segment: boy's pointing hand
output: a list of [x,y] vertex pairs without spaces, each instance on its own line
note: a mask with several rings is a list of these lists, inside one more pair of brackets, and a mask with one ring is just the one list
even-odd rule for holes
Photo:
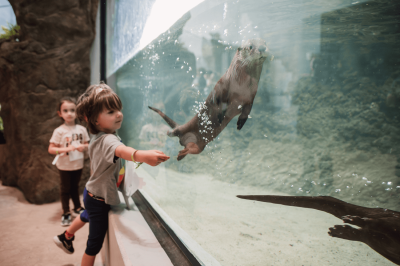
[[152,166],[156,166],[163,162],[167,161],[170,157],[166,155],[162,152],[157,150],[138,150],[135,154],[135,160],[138,162],[143,162],[148,164]]

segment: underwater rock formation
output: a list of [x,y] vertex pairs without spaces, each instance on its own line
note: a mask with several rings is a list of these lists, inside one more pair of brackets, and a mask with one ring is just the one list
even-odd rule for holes
[[[30,202],[37,203],[51,202],[59,198],[59,178],[57,170],[52,164],[53,155],[48,154],[47,150],[52,132],[61,123],[56,111],[58,100],[64,96],[77,97],[86,89],[90,82],[90,48],[95,36],[95,22],[98,5],[98,1],[45,1],[35,2],[23,0],[9,0],[15,13],[17,22],[20,27],[20,35],[8,40],[0,40],[0,100],[2,108],[2,117],[4,121],[4,134],[8,144],[0,146],[0,175],[3,185],[15,186],[19,187]],[[89,175],[87,166],[82,176],[81,189]]]
[[345,223],[356,225],[361,228],[358,229],[348,225],[336,225],[330,228],[328,233],[330,236],[353,241],[359,241],[364,243],[389,260],[396,264],[400,265],[400,213],[392,210],[380,208],[368,208],[351,204],[332,197],[326,196],[309,197],[303,196],[284,196],[262,195],[250,195],[242,196],[238,196],[238,198],[253,200],[291,206],[315,209],[329,213],[340,219]]

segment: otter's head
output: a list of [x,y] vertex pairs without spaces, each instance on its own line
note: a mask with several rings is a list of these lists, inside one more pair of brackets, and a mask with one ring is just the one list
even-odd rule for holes
[[240,48],[239,46],[237,53],[238,56],[238,60],[242,61],[242,64],[262,64],[268,56],[268,49],[264,40],[260,39],[250,39],[245,42],[244,41]]
[[242,44],[238,49],[236,53],[228,74],[231,78],[235,78],[240,83],[243,81],[246,75],[249,75],[253,77],[258,81],[261,75],[262,67],[264,62],[268,56],[268,49],[264,40],[260,39],[250,39]]

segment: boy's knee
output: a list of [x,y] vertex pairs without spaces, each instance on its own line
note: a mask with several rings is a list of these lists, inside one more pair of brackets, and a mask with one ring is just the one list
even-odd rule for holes
[[90,256],[96,256],[100,251],[102,247],[102,243],[103,245],[102,241],[101,243],[98,244],[98,243],[90,245],[89,246],[89,242],[85,251],[85,255],[86,254]]

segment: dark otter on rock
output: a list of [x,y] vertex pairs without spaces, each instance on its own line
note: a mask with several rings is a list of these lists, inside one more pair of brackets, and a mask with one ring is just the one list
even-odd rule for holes
[[361,228],[355,228],[348,225],[336,225],[330,228],[328,233],[330,236],[353,241],[359,241],[364,243],[389,260],[396,264],[400,265],[400,213],[392,210],[379,208],[370,208],[354,205],[329,196],[318,196],[314,197],[300,196],[283,196],[261,195],[256,195],[240,196],[239,194],[238,198],[253,200],[291,206],[315,209],[329,213],[340,219],[345,223],[356,225]]
[[258,88],[258,84],[262,70],[263,64],[268,55],[268,50],[265,41],[258,39],[251,39],[244,43],[237,51],[227,71],[219,80],[209,95],[204,103],[200,103],[197,113],[190,121],[183,125],[179,125],[159,110],[149,106],[149,108],[158,113],[174,130],[167,133],[171,137],[175,136],[179,137],[181,145],[186,147],[178,153],[178,160],[182,159],[188,154],[198,154],[202,152],[207,144],[217,137],[220,133],[236,115],[240,115],[237,122],[237,129],[240,130],[245,123],[250,113]]

